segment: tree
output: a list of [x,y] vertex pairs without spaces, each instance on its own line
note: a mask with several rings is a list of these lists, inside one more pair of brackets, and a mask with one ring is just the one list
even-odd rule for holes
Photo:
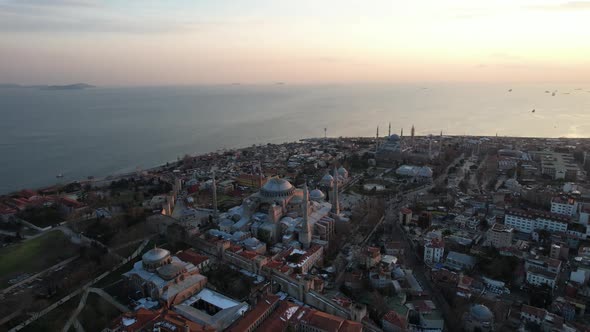
[[538,231],[539,236],[539,240],[543,243],[544,243],[549,239],[551,235],[550,232],[545,229],[542,229]]

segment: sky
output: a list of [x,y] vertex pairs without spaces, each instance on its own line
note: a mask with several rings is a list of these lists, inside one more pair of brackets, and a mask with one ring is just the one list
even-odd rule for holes
[[60,84],[83,82],[99,85],[165,85],[286,82],[291,83],[402,82],[588,82],[590,76],[590,1],[518,0],[423,0],[411,1],[381,0],[161,0],[0,0],[0,83],[39,84]]

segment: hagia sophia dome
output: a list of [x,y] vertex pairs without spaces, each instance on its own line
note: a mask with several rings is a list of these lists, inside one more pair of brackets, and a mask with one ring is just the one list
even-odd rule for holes
[[277,177],[273,177],[265,183],[262,187],[260,191],[261,195],[267,197],[284,197],[292,195],[295,191],[295,187],[288,181]]

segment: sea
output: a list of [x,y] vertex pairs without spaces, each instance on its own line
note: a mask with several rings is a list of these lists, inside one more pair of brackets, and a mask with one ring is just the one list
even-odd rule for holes
[[563,137],[590,137],[590,84],[496,84],[424,83],[420,84],[372,84],[294,85],[290,84],[142,87],[101,87],[79,90],[44,90],[33,88],[0,88],[0,193],[7,193],[25,188],[34,188],[83,179],[89,176],[100,177],[153,167],[189,154],[201,154],[218,150],[250,146],[256,144],[292,142],[305,138],[324,136],[324,127],[328,137],[353,136],[376,136],[377,126],[381,137],[387,134],[390,122],[393,132],[409,134],[411,125],[415,126],[417,135],[437,134],[462,135]]

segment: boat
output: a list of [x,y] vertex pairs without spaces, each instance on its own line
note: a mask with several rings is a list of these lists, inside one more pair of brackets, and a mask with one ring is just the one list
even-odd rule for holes
[[60,172],[57,176],[56,174],[56,178],[62,178],[65,176],[61,173]]

